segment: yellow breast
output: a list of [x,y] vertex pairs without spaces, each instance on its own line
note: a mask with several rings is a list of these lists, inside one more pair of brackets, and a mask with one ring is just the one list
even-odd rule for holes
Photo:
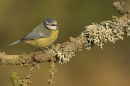
[[32,45],[38,48],[42,48],[46,47],[50,45],[57,39],[58,35],[58,30],[52,30],[52,32],[50,36],[45,38],[40,38],[32,40],[25,41],[25,43],[31,44]]

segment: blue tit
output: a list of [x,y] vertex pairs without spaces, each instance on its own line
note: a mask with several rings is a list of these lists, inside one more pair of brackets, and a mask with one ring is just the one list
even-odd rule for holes
[[47,19],[33,29],[31,32],[24,37],[19,40],[16,41],[10,44],[9,46],[14,45],[20,42],[24,42],[25,43],[30,44],[38,48],[39,49],[43,49],[44,47],[48,47],[50,45],[57,39],[58,35],[58,25],[56,21],[52,19]]

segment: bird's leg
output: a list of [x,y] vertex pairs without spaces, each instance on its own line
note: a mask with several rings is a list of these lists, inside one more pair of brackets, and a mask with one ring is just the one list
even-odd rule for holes
[[45,49],[49,50],[49,47],[45,47]]
[[45,47],[43,48],[38,48],[39,51],[43,52],[44,49],[50,50],[49,49],[51,48],[47,47]]
[[39,51],[43,53],[44,53],[43,49],[39,48],[38,49]]
[[42,51],[42,49],[38,48],[39,51]]

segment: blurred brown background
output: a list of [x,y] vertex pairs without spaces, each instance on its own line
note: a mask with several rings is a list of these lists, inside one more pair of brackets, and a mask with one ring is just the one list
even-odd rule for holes
[[[0,52],[5,52],[8,54],[20,54],[24,53],[28,54],[32,52],[38,51],[38,49],[26,44],[22,43],[9,47],[7,45],[23,37],[24,36],[40,23],[47,18],[52,18],[58,21],[60,25],[59,29],[60,29],[59,37],[55,43],[61,43],[68,40],[70,36],[75,37],[79,35],[83,31],[85,26],[91,24],[93,21],[98,23],[107,20],[111,20],[112,15],[121,16],[113,9],[112,4],[115,0],[63,0],[26,0],[0,0]],[[130,41],[130,37],[125,36],[124,41],[120,40],[113,44],[108,42],[103,48],[102,50],[95,45],[90,51],[86,50],[81,51],[76,53],[76,56],[71,59],[71,61],[63,65],[57,63],[57,67],[58,71],[55,76],[56,86],[130,86]],[[20,66],[0,65],[0,86],[11,86],[10,75],[11,72],[15,71],[21,74],[25,79],[28,69]],[[28,86],[48,86],[46,81],[49,77],[48,71],[50,68],[50,63],[41,63],[41,69],[35,68],[31,79],[33,83]],[[130,4],[130,0],[122,0],[124,1]]]

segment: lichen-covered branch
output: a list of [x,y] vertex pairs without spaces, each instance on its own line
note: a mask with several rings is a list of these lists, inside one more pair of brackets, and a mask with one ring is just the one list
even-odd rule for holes
[[55,66],[53,59],[51,62],[51,69],[49,70],[50,74],[50,79],[47,79],[48,85],[50,86],[54,86],[56,82],[54,80],[55,71],[56,72],[59,70],[56,70],[56,64]]
[[124,2],[120,1],[117,1],[113,3],[113,8],[114,6],[115,10],[121,14],[121,17],[113,17],[113,19],[111,20],[105,21],[98,23],[92,23],[92,24],[85,27],[86,29],[83,31],[82,32],[80,36],[77,36],[77,38],[70,37],[69,41],[67,41],[61,44],[54,45],[53,44],[49,50],[44,50],[42,53],[41,51],[37,52],[31,53],[28,55],[22,54],[24,55],[8,55],[4,53],[0,53],[0,64],[1,64],[20,65],[28,67],[30,66],[34,66],[38,63],[46,62],[50,62],[52,57],[55,59],[55,62],[58,62],[62,64],[67,62],[71,60],[69,59],[76,55],[74,54],[78,51],[80,51],[84,48],[88,49],[89,51],[95,44],[97,45],[102,49],[104,44],[108,42],[107,41],[114,43],[118,40],[123,40],[123,36],[126,32],[127,36],[130,36],[130,6]]
[[114,9],[122,15],[125,14],[130,14],[130,5],[129,5],[126,3],[122,1],[115,1],[113,4]]

